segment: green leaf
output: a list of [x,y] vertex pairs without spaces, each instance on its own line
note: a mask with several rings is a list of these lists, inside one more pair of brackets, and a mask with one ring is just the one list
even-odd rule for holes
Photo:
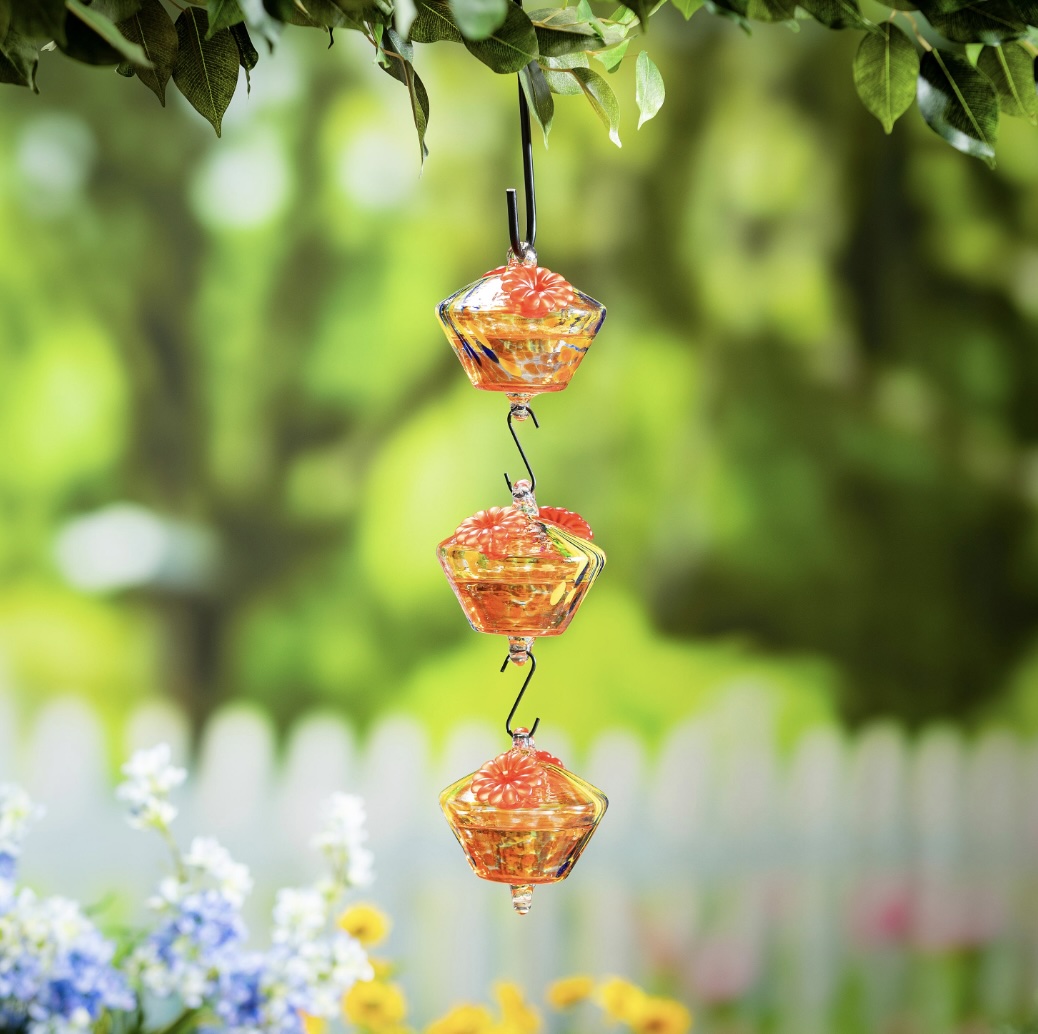
[[638,20],[644,31],[648,26],[648,19],[655,5],[655,0],[619,0],[622,4],[636,15]]
[[53,40],[60,43],[65,40],[65,23],[67,14],[64,0],[19,0],[11,6],[10,30],[21,36],[32,40],[45,42]]
[[380,49],[380,56],[384,56],[386,63],[382,65],[386,72],[407,86],[412,107],[413,119],[418,136],[422,164],[428,153],[425,138],[428,126],[430,107],[427,91],[412,65],[413,47],[391,28],[386,27],[383,32]]
[[69,12],[65,27],[65,41],[58,46],[69,56],[85,63],[101,65],[116,65],[124,59],[147,68],[150,64],[148,57],[139,45],[127,39],[109,18],[93,7],[89,7],[80,0],[67,0],[66,5]]
[[672,0],[673,5],[680,11],[686,20],[690,19],[693,14],[703,6],[703,0]]
[[994,84],[1002,111],[1011,116],[1028,118],[1033,124],[1038,124],[1038,94],[1035,81],[1035,56],[1018,43],[1008,43],[1000,47],[986,47],[982,52],[978,61],[978,67]]
[[542,59],[540,66],[546,82],[552,93],[558,95],[575,96],[584,93],[581,84],[570,72],[574,67],[588,67],[588,60],[586,54],[574,54],[563,57]]
[[586,46],[601,43],[616,43],[626,35],[626,29],[615,25],[607,31],[605,23],[596,18],[588,19],[580,18],[575,7],[537,12],[529,12],[528,15],[536,30],[545,30],[545,39],[552,31],[562,35],[571,35],[580,37]]
[[474,56],[494,71],[502,74],[517,73],[529,63],[538,59],[539,51],[536,32],[528,16],[515,4],[510,2],[505,22],[484,41],[464,41],[467,48]]
[[7,35],[11,20],[11,0],[0,0],[0,44]]
[[230,31],[238,49],[240,66],[248,73],[256,67],[259,59],[259,55],[244,24],[239,23],[230,27]]
[[590,65],[589,58],[587,53],[580,52],[556,56],[542,56],[539,61],[543,70],[567,70],[579,67],[588,68]]
[[796,25],[796,0],[749,0],[747,8],[747,15],[750,19],[768,23],[789,22]]
[[908,36],[890,22],[886,22],[875,31],[864,35],[853,62],[853,74],[856,90],[865,108],[880,121],[886,133],[890,135],[895,122],[912,104],[915,99],[920,63],[916,48]]
[[530,109],[542,130],[546,148],[554,114],[554,102],[550,87],[538,63],[531,63],[520,74],[520,82],[523,89]]
[[243,22],[230,27],[230,32],[238,49],[239,63],[245,73],[247,86],[247,93],[251,93],[251,72],[259,61],[259,55]]
[[449,6],[454,22],[465,37],[471,40],[483,40],[488,38],[493,32],[501,27],[506,18],[511,0],[449,0]]
[[325,29],[349,26],[353,20],[347,16],[341,8],[330,0],[263,0],[264,6],[268,13],[281,21],[300,26]]
[[[578,4],[572,9],[576,21],[589,23],[603,39],[605,35],[603,23],[595,14],[588,0],[579,0]],[[563,8],[559,9],[555,9],[556,14],[565,14],[569,12],[570,8]],[[531,20],[536,21],[535,17],[531,16]]]
[[813,18],[827,27],[833,29],[841,29],[851,27],[862,27],[868,24],[862,17],[857,0],[797,0],[799,6]]
[[211,38],[218,31],[229,28],[244,21],[244,14],[237,0],[209,0],[207,11],[209,22],[207,38]]
[[560,56],[565,54],[596,49],[602,44],[599,38],[594,33],[582,33],[575,31],[561,31],[549,29],[545,29],[535,25],[535,30],[539,56]]
[[587,12],[579,6],[528,12],[537,34],[540,56],[554,56],[581,51],[598,51],[614,47],[626,39],[632,31],[628,25],[612,20],[601,20],[593,15],[586,17]]
[[620,115],[619,105],[613,91],[604,78],[588,68],[577,68],[569,69],[569,75],[574,77],[597,115],[609,131],[609,137],[618,147],[622,146],[618,131]]
[[607,71],[611,73],[615,72],[619,67],[630,45],[630,39],[626,39],[616,46],[597,54],[597,58]]
[[410,30],[410,40],[421,43],[430,43],[445,40],[453,42],[464,43],[464,36],[454,22],[448,3],[443,0],[416,0],[417,13]]
[[208,21],[206,12],[196,7],[187,7],[177,19],[178,53],[172,75],[174,82],[191,105],[212,124],[219,138],[222,131],[222,118],[234,94],[238,79],[239,55],[237,46],[229,31],[224,30],[207,39]]
[[923,4],[921,9],[935,30],[949,40],[965,44],[977,42],[994,44],[1019,38],[1027,32],[1028,18],[1034,19],[1036,13],[1029,9],[1032,5],[1011,0],[976,0],[970,5],[947,13],[936,10],[929,4]]
[[640,114],[637,128],[640,129],[643,124],[655,116],[662,106],[665,96],[665,89],[662,75],[645,50],[639,53],[636,63],[636,101]]
[[130,40],[139,45],[148,58],[151,67],[131,64],[133,71],[144,85],[154,92],[161,104],[165,107],[165,91],[177,58],[178,48],[177,30],[159,0],[144,0],[137,14],[119,24],[120,31]]
[[994,148],[998,125],[998,100],[994,85],[984,74],[971,67],[965,60],[950,53],[933,50],[925,54],[921,62],[917,90],[917,100],[924,119],[933,130],[958,150],[986,161],[989,165],[994,166]]
[[36,76],[39,57],[39,49],[35,41],[19,33],[10,27],[0,46],[0,82],[28,87],[37,93]]

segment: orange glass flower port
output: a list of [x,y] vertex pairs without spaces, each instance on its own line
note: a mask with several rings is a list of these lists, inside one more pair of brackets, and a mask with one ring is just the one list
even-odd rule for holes
[[438,557],[447,579],[472,627],[477,631],[510,636],[516,649],[515,662],[523,663],[528,645],[515,641],[530,637],[560,635],[567,627],[605,564],[605,553],[590,541],[591,529],[579,515],[555,507],[542,510],[523,502],[533,513],[524,512],[517,506],[485,509],[462,522],[453,535],[438,544]]
[[489,881],[511,884],[514,910],[523,915],[529,910],[534,885],[558,882],[569,875],[605,813],[608,803],[604,794],[589,783],[541,756],[527,730],[519,729],[514,732],[512,749],[447,787],[440,795],[440,805],[475,874]]
[[541,520],[550,521],[589,541],[593,538],[593,533],[589,524],[580,515],[566,509],[558,507],[539,507],[539,516]]
[[516,808],[534,803],[545,788],[546,781],[542,769],[537,760],[517,751],[509,751],[485,763],[473,777],[470,789],[476,800],[506,809]]
[[510,256],[507,265],[495,269],[441,302],[436,313],[451,344],[475,388],[506,393],[516,409],[515,416],[522,420],[527,414],[525,407],[533,395],[564,390],[605,319],[606,309],[600,303],[576,289],[560,275],[537,265],[536,255],[530,250],[521,262]]
[[544,267],[515,263],[506,267],[501,276],[502,289],[509,301],[522,316],[535,317],[562,310],[573,303],[575,295],[573,287],[560,275]]

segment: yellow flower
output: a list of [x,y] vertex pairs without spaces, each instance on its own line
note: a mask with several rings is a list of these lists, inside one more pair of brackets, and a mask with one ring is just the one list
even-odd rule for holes
[[304,1034],[325,1034],[328,1025],[326,1019],[319,1017],[312,1016],[306,1013],[300,1013]]
[[381,911],[370,904],[358,904],[347,909],[338,919],[338,926],[356,939],[367,948],[380,943],[387,935],[390,928],[390,919]]
[[439,1020],[431,1024],[426,1030],[426,1034],[489,1034],[495,1024],[488,1009],[482,1006],[468,1005],[462,1005],[456,1007]]
[[684,1005],[677,1001],[665,998],[644,996],[631,1021],[631,1025],[636,1034],[686,1034],[692,1025],[692,1015]]
[[398,986],[374,981],[361,981],[354,984],[344,997],[343,1008],[346,1017],[354,1024],[376,1031],[384,1031],[399,1024],[405,1018],[407,1010],[406,1001],[403,994]]
[[521,990],[515,983],[500,982],[495,985],[495,995],[502,1014],[502,1027],[510,1034],[537,1034],[541,1027],[541,1019],[536,1010],[526,1003]]
[[612,1021],[618,1021],[631,1024],[646,998],[645,993],[635,985],[617,976],[606,981],[599,987],[598,998],[608,1018]]
[[578,975],[554,981],[548,988],[545,996],[548,1003],[555,1009],[565,1009],[587,999],[592,993],[594,986],[594,979],[589,976]]

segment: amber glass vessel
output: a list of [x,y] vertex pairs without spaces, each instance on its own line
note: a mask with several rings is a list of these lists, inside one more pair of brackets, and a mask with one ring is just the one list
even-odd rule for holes
[[440,303],[436,312],[447,336],[473,385],[479,389],[506,393],[518,410],[515,415],[521,420],[526,415],[525,406],[534,395],[564,390],[606,317],[605,306],[574,288],[561,276],[537,264],[536,254],[530,250],[521,262],[510,255],[506,265],[493,270]]
[[521,501],[509,507],[492,507],[469,518],[437,547],[440,564],[472,627],[478,631],[504,635],[514,638],[561,635],[605,565],[605,553],[591,542],[591,529],[579,515],[560,508],[537,507],[525,481],[515,483]]
[[511,885],[514,910],[523,915],[529,910],[534,886],[566,879],[606,811],[608,800],[600,790],[565,769],[559,759],[537,749],[527,729],[515,731],[512,748],[446,788],[440,795],[440,805],[474,872],[482,879]]

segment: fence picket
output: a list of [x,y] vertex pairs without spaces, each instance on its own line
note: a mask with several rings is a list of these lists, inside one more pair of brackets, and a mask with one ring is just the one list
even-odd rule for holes
[[[209,725],[182,800],[176,835],[185,845],[195,833],[216,836],[253,869],[257,888],[246,918],[262,932],[275,887],[313,879],[319,861],[308,847],[324,799],[337,788],[365,796],[378,879],[366,895],[390,912],[397,925],[381,953],[397,959],[416,1017],[432,1017],[460,999],[485,1000],[493,979],[518,979],[535,997],[549,980],[575,970],[642,978],[660,971],[708,1010],[698,1029],[710,1034],[709,1007],[740,999],[745,1015],[778,1006],[789,1020],[773,1029],[828,1034],[847,985],[859,989],[862,1032],[880,1030],[904,1001],[915,940],[937,954],[978,948],[973,999],[1003,1014],[1030,1000],[1035,954],[1020,950],[1038,937],[1038,877],[1031,862],[1038,846],[1038,746],[997,729],[970,741],[951,728],[929,729],[913,742],[891,724],[871,727],[852,737],[827,727],[808,732],[791,750],[780,751],[768,712],[755,710],[753,687],[736,688],[736,700],[713,715],[676,727],[654,755],[628,731],[611,732],[595,742],[579,766],[564,735],[543,742],[609,794],[611,807],[583,861],[565,885],[537,888],[532,913],[521,920],[511,913],[508,888],[475,879],[435,805],[438,791],[505,748],[501,731],[485,725],[460,726],[437,752],[420,726],[405,718],[383,719],[361,743],[350,726],[331,714],[312,714],[290,731],[280,758],[271,721],[255,708],[224,708]],[[0,779],[20,780],[50,811],[27,844],[23,875],[41,889],[95,901],[112,887],[139,903],[163,871],[162,844],[127,827],[111,794],[121,749],[169,740],[178,761],[186,760],[187,726],[174,706],[151,702],[130,715],[115,747],[109,747],[95,714],[80,701],[54,700],[25,721],[8,693],[0,692]],[[928,1014],[943,1023],[963,993],[936,964],[914,978],[946,995]],[[121,918],[136,909],[120,903],[111,915]]]

